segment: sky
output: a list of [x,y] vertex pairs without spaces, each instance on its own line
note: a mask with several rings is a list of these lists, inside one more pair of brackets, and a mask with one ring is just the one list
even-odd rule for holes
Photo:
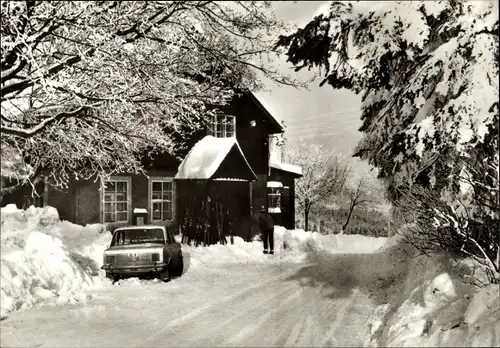
[[[329,149],[333,149],[345,155],[350,155],[362,134],[356,130],[361,126],[360,114],[361,98],[353,93],[345,90],[335,90],[327,84],[319,88],[320,79],[310,84],[309,90],[299,90],[292,87],[279,86],[269,81],[264,81],[267,91],[260,91],[256,93],[260,101],[278,121],[284,121],[286,126],[286,137],[291,140],[301,137],[306,141],[321,144]],[[272,5],[277,18],[294,25],[302,27],[310,21],[318,11],[324,8],[328,1],[273,1]],[[279,60],[279,70],[285,73],[291,73],[292,65],[285,62],[284,58]],[[307,77],[307,72],[302,75]]]

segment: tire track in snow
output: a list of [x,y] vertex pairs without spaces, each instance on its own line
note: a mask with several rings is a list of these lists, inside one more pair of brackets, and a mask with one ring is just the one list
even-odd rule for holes
[[[195,322],[186,322],[181,324],[187,328],[177,327],[175,331],[190,332],[190,336],[184,338],[178,343],[187,346],[220,346],[222,342],[230,332],[230,334],[239,329],[245,330],[249,322],[261,318],[269,309],[274,304],[281,301],[283,295],[293,290],[293,286],[283,287],[278,290],[274,286],[268,288],[272,291],[265,301],[260,301],[262,293],[258,293],[259,297],[255,296],[248,296],[240,302],[238,297],[233,297],[228,302],[216,304],[217,308],[212,308],[212,310],[197,317]],[[228,317],[222,321],[212,322],[211,319]],[[227,311],[232,308],[236,308],[234,314]],[[163,331],[167,337],[173,335],[169,332]],[[155,345],[150,341],[150,345]]]
[[[162,326],[161,330],[151,335],[147,339],[137,343],[136,347],[152,346],[156,342],[170,330],[176,327],[183,325],[187,322],[195,318],[199,318],[203,313],[209,313],[211,309],[217,308],[231,301],[234,301],[249,294],[256,292],[260,288],[266,288],[267,284],[275,283],[280,279],[268,278],[254,285],[233,293],[230,295],[218,299],[217,302],[213,302],[194,310]],[[255,298],[251,303],[255,306]],[[287,278],[282,276],[279,278]],[[285,292],[289,290],[286,288]],[[275,290],[275,287],[271,288]]]
[[[298,312],[296,316],[298,318],[302,318],[293,327],[289,335],[278,345],[287,347],[292,346],[317,346],[319,342],[318,338],[324,335],[322,328],[324,320],[328,320],[328,316],[323,317],[319,315],[327,311],[326,313],[331,313],[330,308],[333,308],[336,302],[326,297],[323,293],[323,286],[313,287],[308,289],[308,293],[312,295],[305,298],[303,304],[297,308]],[[314,308],[310,308],[310,304],[314,304]],[[320,309],[316,307],[321,306]]]
[[316,296],[312,297],[308,294],[318,295],[316,289],[311,289],[303,287],[303,296],[300,302],[291,308],[282,308],[282,316],[288,318],[283,324],[284,328],[280,330],[273,343],[273,346],[294,346],[301,338],[305,329],[305,327],[309,322],[305,321],[311,312],[316,312],[315,308],[311,308],[310,304],[316,304]]
[[242,342],[246,342],[245,338],[250,337],[248,336],[255,337],[255,332],[259,332],[259,328],[261,328],[264,323],[271,320],[283,306],[288,306],[292,302],[302,295],[302,289],[294,288],[295,291],[288,295],[285,300],[281,301],[278,306],[270,310],[265,307],[260,308],[267,312],[259,317],[260,321],[256,323],[254,322],[249,325],[248,326],[248,322],[243,323],[244,329],[240,330],[236,335],[234,335],[228,339],[224,340],[221,346],[235,346]]
[[330,327],[330,329],[324,337],[321,347],[325,347],[329,345],[329,343],[333,340],[337,343],[337,339],[333,336],[342,322],[345,316],[347,311],[357,296],[359,292],[359,288],[355,288],[352,292],[351,296],[350,296],[340,308],[334,321]]
[[[286,340],[290,341],[290,336],[295,333],[292,343],[296,339],[299,334],[312,328],[312,317],[310,316],[311,310],[311,304],[324,307],[325,298],[320,294],[316,288],[310,288],[302,286],[300,282],[291,282],[292,286],[292,290],[286,298],[271,310],[262,316],[258,317],[258,322],[255,324],[248,325],[251,319],[247,321],[245,330],[239,332],[239,334],[224,342],[224,345],[235,346],[240,342],[244,342],[245,346],[290,346],[290,344],[285,344]],[[314,345],[312,340],[309,346]],[[302,322],[303,326],[299,327]],[[305,322],[303,318],[307,318]],[[297,297],[300,300],[296,301]]]
[[[326,313],[331,315],[325,316],[325,320],[333,320],[331,313],[335,313],[332,308],[340,306],[338,302],[328,298],[323,292],[323,286],[313,287],[305,287],[300,285],[300,283],[295,283],[295,287],[296,291],[288,297],[289,301],[280,303],[279,307],[259,318],[256,324],[247,325],[245,329],[233,337],[220,344],[219,341],[214,341],[217,346],[236,346],[240,345],[251,346],[271,346],[275,347],[304,346],[318,346],[322,340],[324,333],[328,331],[329,327],[323,320],[323,315],[319,315]],[[248,323],[252,323],[252,318],[247,318]],[[295,301],[298,296],[299,300]]]
[[292,339],[294,342],[298,335],[298,327],[300,323],[297,319],[301,318],[302,312],[301,308],[303,304],[303,300],[301,303],[295,306],[292,310],[286,309],[282,309],[280,310],[287,312],[284,314],[286,318],[285,321],[281,323],[282,328],[279,331],[274,341],[273,346],[290,346],[290,343],[286,344]]
[[[307,290],[309,295],[304,296],[304,303],[299,304],[291,317],[296,319],[294,321],[288,320],[286,324],[290,321],[290,326],[281,331],[273,346],[282,346],[286,347],[299,346],[317,346],[321,347],[330,346],[340,346],[339,341],[333,334],[337,331],[338,327],[343,324],[346,314],[353,303],[357,294],[356,290],[352,293],[350,297],[343,299],[334,299],[325,294],[323,286]],[[311,308],[310,304],[313,304],[315,308]],[[332,324],[328,325],[333,320]]]

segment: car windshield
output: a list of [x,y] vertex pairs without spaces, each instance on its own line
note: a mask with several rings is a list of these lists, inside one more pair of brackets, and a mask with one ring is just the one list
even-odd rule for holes
[[149,229],[141,228],[135,228],[133,229],[119,230],[115,232],[112,241],[111,246],[118,245],[124,245],[144,243],[163,243],[165,242],[163,229],[157,228]]

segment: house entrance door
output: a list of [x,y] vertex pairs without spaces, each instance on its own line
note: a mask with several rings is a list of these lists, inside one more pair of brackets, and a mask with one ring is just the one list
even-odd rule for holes
[[211,186],[211,195],[213,203],[217,202],[223,211],[228,214],[231,224],[231,228],[233,235],[241,235],[239,228],[241,224],[250,214],[250,208],[248,203],[250,198],[249,182],[218,181],[214,181]]

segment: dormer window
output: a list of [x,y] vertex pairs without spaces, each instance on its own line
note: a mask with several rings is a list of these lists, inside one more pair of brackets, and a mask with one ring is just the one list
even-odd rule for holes
[[234,137],[236,132],[236,120],[235,116],[229,115],[219,114],[221,115],[215,115],[211,121],[209,127],[209,134],[219,138]]

